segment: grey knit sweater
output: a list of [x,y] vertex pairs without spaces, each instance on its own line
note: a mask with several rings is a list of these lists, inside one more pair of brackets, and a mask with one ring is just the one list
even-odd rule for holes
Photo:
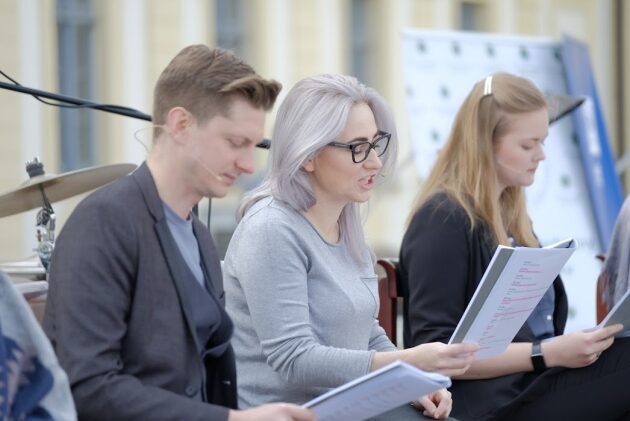
[[[278,201],[267,198],[255,204],[239,224],[230,242],[224,265],[224,282],[227,310],[236,325],[232,343],[236,354],[239,404],[244,408],[275,401],[303,403],[328,390],[367,373],[375,351],[390,351],[396,349],[377,322],[378,306],[377,278],[371,263],[359,265],[353,260],[345,246],[326,242],[303,215]],[[365,255],[369,263],[369,250]]]

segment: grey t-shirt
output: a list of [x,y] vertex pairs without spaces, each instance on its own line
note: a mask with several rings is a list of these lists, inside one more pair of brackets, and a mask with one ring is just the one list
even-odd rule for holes
[[204,275],[201,266],[201,258],[198,243],[193,231],[192,218],[184,220],[178,215],[163,201],[163,206],[169,229],[176,242],[182,256],[198,283],[205,289]]
[[239,224],[229,245],[224,264],[224,286],[226,294],[226,308],[236,327],[232,342],[236,354],[239,398],[239,405],[244,408],[275,401],[303,403],[328,390],[367,373],[375,351],[396,350],[378,323],[378,281],[367,249],[364,264],[356,264],[343,244],[332,244],[326,241],[302,214],[271,198],[266,198],[255,204]]
[[210,290],[210,284],[205,279],[198,242],[194,232],[191,218],[184,220],[171,209],[164,201],[163,206],[169,229],[178,247],[180,254],[190,271],[191,276],[183,285],[192,319],[195,326],[199,350],[202,355],[207,352],[218,355],[222,354],[228,346],[232,328],[225,312],[221,309],[221,305]]

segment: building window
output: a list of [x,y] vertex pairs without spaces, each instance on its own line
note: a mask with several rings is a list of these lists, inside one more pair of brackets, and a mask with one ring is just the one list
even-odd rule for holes
[[477,3],[471,2],[462,2],[460,11],[461,15],[460,29],[467,31],[477,31],[482,30],[483,26],[483,5]]
[[[57,0],[56,7],[58,38],[59,88],[62,94],[89,100],[93,98],[94,92],[94,25],[93,0]],[[66,171],[94,165],[95,161],[95,148],[94,111],[68,108],[60,108],[61,170]]]
[[245,32],[243,10],[243,0],[216,0],[216,8],[217,46],[231,50],[240,57],[245,57]]
[[351,72],[358,80],[365,84],[371,85],[372,76],[370,73],[370,57],[373,52],[372,38],[373,34],[370,30],[369,11],[370,1],[362,0],[352,0],[351,5]]

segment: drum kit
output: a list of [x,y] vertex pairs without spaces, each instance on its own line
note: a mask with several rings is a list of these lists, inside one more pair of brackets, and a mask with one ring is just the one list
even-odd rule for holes
[[5,272],[17,284],[24,288],[19,288],[27,298],[31,295],[35,295],[48,288],[45,283],[55,242],[55,232],[56,216],[53,210],[51,203],[65,199],[97,188],[133,171],[137,166],[133,164],[121,164],[98,166],[69,172],[62,174],[45,174],[43,164],[38,158],[26,163],[26,170],[29,176],[28,180],[15,189],[0,195],[0,218],[30,210],[40,208],[36,217],[36,233],[37,239],[36,256],[20,261],[0,263],[0,271]]

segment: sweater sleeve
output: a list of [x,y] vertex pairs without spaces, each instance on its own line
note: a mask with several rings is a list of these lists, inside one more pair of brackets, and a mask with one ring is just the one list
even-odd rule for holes
[[263,217],[241,221],[234,249],[228,251],[226,262],[234,272],[242,289],[253,328],[261,345],[263,355],[267,363],[287,381],[296,385],[334,387],[365,374],[369,371],[374,351],[342,349],[321,344],[315,336],[309,313],[309,299],[321,299],[321,297],[308,297],[308,274],[311,264],[307,251],[308,245],[291,219],[267,214]]
[[470,252],[470,225],[466,216],[462,209],[447,200],[431,199],[415,215],[404,237],[400,254],[402,280],[408,284],[408,320],[412,345],[436,341],[447,342],[455,329],[467,305],[466,294],[468,280]]
[[398,349],[390,340],[386,334],[383,328],[379,324],[376,318],[373,323],[371,335],[369,343],[369,349],[374,350],[378,352],[383,352],[394,351]]

